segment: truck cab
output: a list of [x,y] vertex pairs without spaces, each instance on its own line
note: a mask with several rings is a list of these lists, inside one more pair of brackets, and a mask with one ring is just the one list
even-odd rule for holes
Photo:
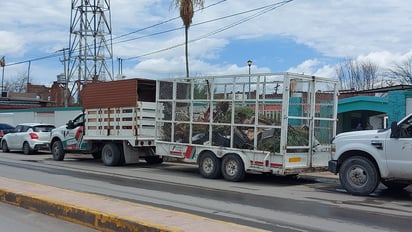
[[96,159],[101,157],[100,150],[102,150],[98,147],[94,147],[89,146],[87,140],[83,140],[84,136],[84,113],[81,113],[72,120],[68,121],[66,125],[58,127],[52,131],[51,140],[50,147],[51,145],[51,151],[53,155],[53,159],[59,161],[64,160],[64,153],[76,152],[79,153],[91,153]]
[[350,193],[356,195],[368,195],[376,190],[380,182],[390,189],[403,189],[412,183],[412,114],[410,114],[399,122],[393,122],[390,128],[375,130],[366,130],[342,133],[337,135],[332,141],[332,159],[328,164],[328,170],[336,174],[339,173],[339,178],[342,186]]

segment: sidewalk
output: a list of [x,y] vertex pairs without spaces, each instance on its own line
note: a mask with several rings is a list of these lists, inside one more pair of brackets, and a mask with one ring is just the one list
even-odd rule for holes
[[190,214],[143,205],[92,194],[82,193],[54,187],[21,181],[0,177],[0,198],[2,202],[28,209],[96,229],[102,231],[172,231],[225,232],[230,231],[243,232],[263,231],[254,228],[206,218]]

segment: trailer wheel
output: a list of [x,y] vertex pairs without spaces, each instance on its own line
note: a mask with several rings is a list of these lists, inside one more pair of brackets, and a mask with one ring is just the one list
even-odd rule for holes
[[113,143],[109,143],[104,145],[101,153],[102,155],[101,159],[105,166],[114,166],[119,165],[119,164],[121,160],[121,153],[118,145],[117,145]]
[[359,156],[355,156],[348,159],[344,161],[341,167],[339,175],[341,185],[350,193],[354,195],[368,195],[374,191],[377,187],[380,181],[380,178],[376,166],[367,158]]
[[64,159],[65,155],[62,142],[59,140],[55,141],[54,141],[52,145],[52,150],[53,160],[58,161],[62,161]]
[[6,141],[2,141],[2,151],[6,153],[10,152],[10,150],[9,149]]
[[198,160],[198,163],[199,171],[202,176],[206,178],[213,179],[219,178],[221,175],[221,160],[216,157],[212,152],[206,152],[202,154],[201,154]]
[[241,181],[245,178],[246,174],[244,167],[243,161],[238,155],[234,154],[229,154],[225,156],[224,155],[222,162],[222,172],[224,179],[231,181],[235,181],[236,182]]

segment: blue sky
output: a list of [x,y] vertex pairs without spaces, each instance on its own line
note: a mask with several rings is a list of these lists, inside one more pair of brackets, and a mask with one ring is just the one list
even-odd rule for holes
[[[412,14],[412,5],[409,1],[395,0],[358,1],[346,0],[296,0],[256,17],[252,17],[259,10],[253,10],[281,2],[277,0],[248,1],[244,0],[205,0],[205,9],[196,12],[189,33],[189,39],[195,39],[210,33],[213,34],[189,44],[191,76],[235,74],[248,72],[247,60],[253,60],[251,73],[288,71],[334,78],[336,65],[345,58],[349,57],[359,60],[369,60],[379,65],[382,71],[393,66],[394,62],[401,62],[412,55]],[[63,72],[62,54],[56,51],[69,46],[69,33],[71,6],[71,0],[60,1],[40,0],[34,1],[22,0],[0,2],[0,57],[6,56],[5,82],[28,74],[28,63],[12,64],[56,54],[54,58],[31,61],[30,66],[30,81],[34,84],[51,85],[57,75]],[[113,44],[114,58],[114,75],[118,73],[117,58],[125,59],[123,63],[123,74],[127,77],[161,78],[180,77],[185,75],[184,46],[147,56],[142,55],[161,49],[170,47],[184,42],[184,30],[181,29],[155,36],[148,35],[181,27],[182,23],[179,18],[122,38],[134,40]],[[111,2],[111,20],[114,37],[142,29],[178,17],[178,10],[172,7],[171,0],[119,0]],[[195,24],[224,17],[225,18],[200,25]],[[219,33],[212,33],[220,28],[228,28]],[[139,39],[132,38],[147,36]]]

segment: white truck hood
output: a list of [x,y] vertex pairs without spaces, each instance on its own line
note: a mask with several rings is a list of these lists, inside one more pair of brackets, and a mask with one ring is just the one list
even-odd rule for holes
[[346,139],[347,138],[354,139],[358,138],[364,140],[370,138],[379,138],[386,137],[387,132],[391,130],[389,129],[383,129],[379,130],[363,130],[359,131],[347,132],[341,133],[335,136],[334,140]]

